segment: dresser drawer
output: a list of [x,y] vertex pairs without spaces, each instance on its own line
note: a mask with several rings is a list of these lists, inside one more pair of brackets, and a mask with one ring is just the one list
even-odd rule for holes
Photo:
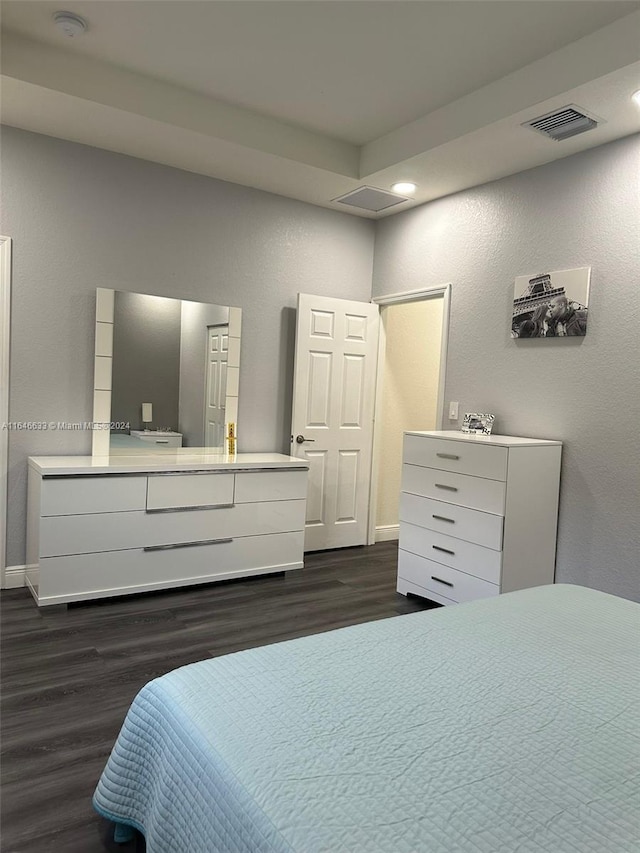
[[192,546],[161,551],[128,550],[64,557],[41,559],[38,592],[43,604],[47,604],[179,586],[252,574],[298,568],[302,566],[304,533],[300,532],[253,536],[216,544]]
[[501,552],[470,543],[462,540],[404,522],[400,522],[399,546],[402,550],[411,552],[437,562],[460,570],[474,576],[496,584],[500,583],[502,556]]
[[408,493],[401,493],[399,517],[401,522],[406,522],[448,535],[498,551],[502,549],[503,517],[501,516],[470,509]]
[[299,531],[304,529],[305,500],[267,502],[223,508],[161,513],[133,512],[45,518],[41,520],[40,557],[47,557],[168,545],[274,533]]
[[460,603],[499,595],[499,586],[457,570],[437,563],[411,553],[400,550],[399,555],[398,576],[403,579],[419,586],[427,591],[427,598],[429,591],[444,596],[454,602]]
[[152,475],[148,476],[146,510],[155,510],[224,505],[231,505],[234,500],[234,473],[202,473],[200,474],[180,474]]
[[472,476],[451,473],[404,463],[402,474],[402,491],[465,507],[504,516],[506,483]]
[[295,470],[259,472],[246,472],[236,474],[235,493],[235,503],[302,499],[306,499],[307,491],[307,470]]
[[423,437],[406,434],[404,438],[404,449],[403,458],[406,463],[452,472],[506,482],[507,476],[507,464],[508,448],[493,445],[474,443],[475,439],[463,440],[455,440]]
[[145,509],[147,480],[146,476],[126,476],[96,477],[84,476],[55,479],[42,479],[40,513],[43,516],[72,515],[90,513],[104,513]]

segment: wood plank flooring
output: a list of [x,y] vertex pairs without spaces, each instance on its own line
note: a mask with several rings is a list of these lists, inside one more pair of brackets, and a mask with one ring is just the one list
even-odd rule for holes
[[67,610],[38,609],[26,589],[3,591],[0,600],[2,623],[2,817],[0,842],[3,853],[95,853],[99,851],[144,852],[144,841],[140,837],[125,846],[113,844],[112,825],[92,812],[91,796],[132,699],[146,682],[179,666],[239,650],[437,606],[428,601],[400,596],[395,592],[397,543],[389,542],[367,547],[306,555],[305,569],[287,574],[74,605]]

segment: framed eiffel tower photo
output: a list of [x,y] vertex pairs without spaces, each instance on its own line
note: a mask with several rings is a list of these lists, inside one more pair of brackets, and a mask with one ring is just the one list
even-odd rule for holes
[[518,276],[515,280],[511,334],[511,338],[545,338],[585,336],[587,328],[590,281],[590,267]]

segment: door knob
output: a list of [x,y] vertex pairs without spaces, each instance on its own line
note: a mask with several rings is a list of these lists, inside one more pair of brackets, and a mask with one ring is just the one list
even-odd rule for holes
[[316,440],[312,439],[307,439],[302,435],[297,435],[296,437],[296,441],[299,445],[300,444],[307,442],[312,442]]

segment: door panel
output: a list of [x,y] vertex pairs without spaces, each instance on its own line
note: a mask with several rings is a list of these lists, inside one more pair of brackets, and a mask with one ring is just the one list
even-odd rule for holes
[[[296,336],[296,358],[294,382],[292,430],[292,454],[307,460],[310,465],[305,550],[316,550],[365,544],[367,535],[379,318],[378,307],[374,304],[299,294]],[[297,443],[296,436],[304,436],[304,443]]]
[[324,525],[324,492],[325,494],[327,451],[307,451],[295,454],[304,456],[309,464],[306,525]]
[[367,315],[345,314],[345,339],[351,341],[366,341],[368,328],[367,319]]
[[332,362],[332,353],[315,352],[311,351],[309,355],[308,387],[306,428],[313,427],[329,427]]
[[311,324],[310,333],[312,337],[321,337],[333,339],[334,335],[334,324],[335,316],[333,312],[325,311],[318,311],[311,309]]
[[338,455],[338,475],[336,521],[341,524],[357,522],[358,512],[357,504],[358,490],[358,467],[359,451],[353,450],[341,450]]
[[341,428],[362,428],[362,411],[364,391],[365,356],[361,354],[344,354],[342,386]]

